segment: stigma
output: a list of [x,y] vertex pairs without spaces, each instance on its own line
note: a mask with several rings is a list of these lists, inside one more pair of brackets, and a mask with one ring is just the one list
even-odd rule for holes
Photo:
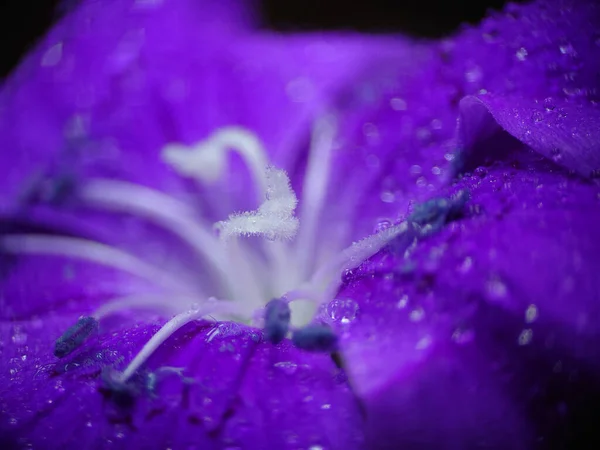
[[155,292],[111,299],[67,330],[56,342],[55,355],[60,358],[72,353],[101,325],[105,317],[124,310],[147,309],[154,310],[169,319],[145,344],[122,371],[112,372],[111,383],[125,385],[144,365],[150,356],[171,336],[188,323],[210,317],[263,328],[265,339],[275,345],[289,337],[298,348],[308,351],[337,352],[337,338],[330,328],[314,322],[320,307],[334,299],[342,281],[342,273],[357,266],[380,250],[390,241],[407,230],[406,222],[393,226],[346,247],[327,248],[327,252],[317,251],[332,243],[318,242],[318,233],[324,211],[336,130],[335,117],[325,116],[317,121],[313,130],[306,172],[303,177],[301,205],[285,170],[273,165],[258,136],[248,130],[234,126],[221,129],[194,145],[169,144],[161,152],[161,161],[182,178],[190,179],[207,189],[217,181],[233,176],[228,168],[229,153],[234,152],[241,158],[253,184],[247,191],[253,192],[255,208],[247,211],[234,211],[212,223],[192,206],[162,192],[141,185],[108,179],[92,179],[77,187],[75,196],[87,206],[111,213],[123,213],[144,218],[178,237],[203,260],[210,273],[204,286],[193,285],[123,250],[98,242],[77,238],[26,234],[6,236],[0,244],[5,251],[18,253],[66,255],[119,269],[150,281],[156,288]]

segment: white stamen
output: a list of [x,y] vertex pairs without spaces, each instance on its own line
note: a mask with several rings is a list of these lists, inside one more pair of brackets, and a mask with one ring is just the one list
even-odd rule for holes
[[331,159],[331,155],[336,128],[334,116],[327,116],[317,121],[313,130],[309,158],[303,185],[301,212],[300,216],[302,223],[295,247],[298,261],[298,268],[304,276],[308,275],[309,266],[313,262],[311,258],[314,254],[318,222],[327,191],[327,184]]
[[210,313],[215,313],[245,316],[248,314],[237,304],[232,302],[223,301],[219,302],[206,302],[198,310],[190,310],[177,315],[167,322],[144,346],[120,375],[117,381],[124,384],[147,360],[157,348],[169,338],[173,334],[183,326]]
[[40,254],[71,257],[71,258],[89,261],[112,268],[118,269],[127,272],[164,287],[177,290],[181,283],[170,277],[162,271],[123,251],[110,246],[93,241],[78,238],[29,234],[14,234],[0,238],[0,247],[7,252],[17,254]]
[[164,313],[167,315],[172,315],[183,309],[181,306],[185,303],[187,307],[194,302],[201,294],[195,292],[188,297],[175,297],[169,296],[168,301],[165,301],[165,295],[139,295],[120,297],[110,300],[100,306],[91,316],[99,320],[111,315],[116,312],[133,309],[139,309],[146,310],[150,309]]
[[407,231],[408,227],[407,222],[403,222],[378,233],[356,242],[338,254],[338,256],[324,265],[314,274],[309,283],[310,287],[322,293],[322,299],[332,298],[342,282],[340,276],[345,270],[354,268],[378,252],[394,238]]
[[[255,134],[238,127],[223,128],[191,149],[176,144],[163,149],[162,158],[182,175],[192,177],[203,183],[212,183],[224,174],[227,164],[227,150],[233,150],[243,158],[255,183],[259,204],[256,210],[232,214],[225,220],[214,224],[220,234],[218,239],[208,224],[202,222],[191,208],[161,192],[126,182],[107,180],[93,180],[77,192],[91,205],[115,211],[130,213],[147,218],[178,236],[208,262],[219,276],[220,285],[225,292],[207,292],[211,294],[234,299],[229,301],[204,300],[191,307],[193,301],[207,296],[197,290],[190,292],[174,289],[166,303],[163,295],[138,295],[113,299],[94,312],[98,319],[120,310],[151,308],[160,312],[175,314],[143,347],[114,382],[125,383],[171,335],[189,322],[211,315],[250,323],[255,310],[260,310],[271,298],[283,296],[293,305],[292,326],[299,326],[311,321],[320,304],[332,298],[340,287],[343,270],[355,267],[379,251],[392,239],[407,230],[406,222],[358,242],[338,253],[343,244],[328,244],[317,249],[317,235],[326,197],[335,129],[334,117],[325,117],[315,125],[303,189],[302,226],[295,246],[287,242],[297,235],[300,223],[294,215],[298,201],[285,171],[269,165],[266,152]],[[133,264],[137,262],[109,252],[105,257],[93,256],[97,260],[103,260],[117,267],[129,267],[155,278],[155,273],[146,273],[146,267]],[[92,255],[93,245],[102,245],[93,243],[78,249],[50,248],[58,254]],[[265,242],[262,248],[253,242],[243,242],[237,237],[256,236],[279,242]],[[312,270],[330,251],[333,255],[316,271]],[[217,328],[207,335],[207,341],[213,340],[221,331]],[[21,254],[27,246],[20,244],[15,246]],[[43,246],[37,244],[38,253]]]
[[[267,169],[269,163],[267,155],[258,137],[250,131],[237,127],[227,127],[219,130],[191,148],[177,144],[167,146],[162,153],[163,160],[184,176],[192,177],[201,182],[210,183],[221,177],[225,171],[227,150],[232,150],[241,155],[256,185],[259,206],[262,204],[263,211],[270,207],[284,212],[286,207],[297,204],[296,197],[288,198],[284,195],[279,203],[275,201],[264,204],[264,196],[271,196],[269,188],[271,172]],[[294,278],[289,275],[285,262],[290,260],[288,251],[281,243],[265,243],[264,248],[270,263],[272,278],[277,280],[274,292],[278,292],[293,285]],[[234,235],[259,234],[270,225],[280,220],[278,216],[270,216],[250,217],[252,213],[243,213],[231,216],[229,224],[221,235],[224,239]],[[297,226],[290,212],[285,217],[289,219],[279,223],[279,232],[264,236],[270,239],[288,239],[292,237]],[[256,221],[253,233],[245,233],[252,221]],[[282,192],[290,186],[286,176],[285,185],[277,189]],[[244,278],[248,278],[255,274],[250,272],[245,273]],[[222,222],[216,225],[220,227],[226,222]],[[233,229],[237,232],[230,233]]]
[[261,307],[264,302],[265,295],[268,295],[266,286],[261,285],[262,278],[257,275],[261,273],[252,269],[254,268],[261,268],[260,264],[249,250],[244,251],[241,243],[236,240],[228,242],[226,250],[229,257],[231,273],[236,275],[236,286],[243,287],[234,299],[242,301],[247,305],[251,305],[255,309]]
[[226,150],[236,151],[244,160],[258,188],[257,197],[261,200],[267,187],[264,170],[269,165],[266,153],[259,140],[253,133],[240,127],[231,126],[220,129],[207,139],[198,143],[191,148],[176,144],[169,145],[163,151],[162,156],[163,160],[174,168],[182,175],[194,178],[203,183],[212,183],[221,177],[226,167]]
[[288,240],[294,237],[299,227],[298,219],[293,216],[297,203],[297,199],[286,174],[283,170],[268,167],[266,176],[267,182],[266,199],[256,211],[230,215],[228,220],[217,223],[221,238],[226,241],[234,236],[241,236],[262,235],[270,240]]
[[235,283],[223,253],[222,246],[207,226],[203,226],[202,221],[194,216],[193,211],[184,204],[158,191],[142,186],[120,181],[97,179],[87,184],[79,191],[82,198],[89,203],[111,209],[140,215],[156,222],[177,235],[200,255],[206,259],[216,271],[226,288],[233,287]]

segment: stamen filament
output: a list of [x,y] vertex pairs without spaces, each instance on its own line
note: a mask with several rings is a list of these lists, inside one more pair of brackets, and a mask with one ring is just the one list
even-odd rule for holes
[[323,299],[332,298],[342,281],[341,276],[342,272],[356,267],[369,258],[374,255],[393,239],[408,230],[408,222],[403,222],[378,233],[370,236],[352,244],[341,252],[334,258],[318,269],[308,283],[309,289],[320,289],[323,294]]
[[308,276],[309,266],[313,263],[311,259],[314,255],[318,221],[326,197],[328,176],[331,160],[331,155],[336,128],[334,116],[325,116],[316,122],[312,134],[308,163],[302,189],[302,201],[300,218],[302,222],[302,226],[299,232],[295,248],[297,254],[298,268],[303,276]]
[[186,306],[189,307],[197,297],[203,296],[201,292],[196,292],[187,297],[182,297],[178,296],[174,299],[171,295],[166,302],[165,295],[138,295],[113,298],[100,306],[92,315],[98,320],[100,320],[116,312],[128,309],[147,309],[160,310],[165,313],[170,312],[172,315],[174,311],[182,311],[181,305],[183,301],[189,301]]
[[225,170],[226,160],[226,150],[232,150],[238,153],[243,159],[258,188],[256,194],[260,203],[264,197],[267,187],[267,181],[265,175],[265,168],[269,165],[265,150],[260,141],[254,134],[240,127],[230,126],[218,130],[212,136],[190,148],[179,145],[170,145],[165,148],[162,155],[164,161],[176,169],[180,174],[195,178],[201,182],[209,183],[219,178]]
[[15,254],[37,254],[57,256],[65,256],[92,262],[129,273],[166,288],[175,289],[180,289],[181,283],[168,276],[163,272],[128,253],[108,245],[84,239],[60,236],[53,236],[30,234],[13,234],[0,238],[0,246],[3,251]]
[[231,264],[230,270],[237,275],[236,281],[232,287],[234,298],[252,306],[255,308],[262,306],[264,298],[266,294],[264,287],[259,285],[261,279],[252,271],[252,261],[247,257],[252,255],[249,251],[244,252],[241,248],[241,243],[236,239],[232,239],[227,244],[227,250]]
[[166,323],[143,347],[121,374],[117,377],[117,381],[121,383],[126,383],[129,378],[143,365],[156,349],[178,330],[185,325],[210,313],[228,314],[244,316],[245,315],[239,304],[226,301],[220,301],[218,302],[210,302],[210,304],[205,303],[196,310],[191,310],[178,314]]
[[261,235],[270,240],[282,240],[294,238],[299,226],[298,218],[294,217],[294,212],[297,205],[297,198],[291,187],[287,174],[282,170],[269,166],[265,171],[267,182],[266,198],[257,210],[253,211],[230,215],[228,220],[219,222],[215,225],[219,228],[221,240],[225,241],[235,236],[242,236]]
[[82,188],[80,192],[83,199],[93,204],[117,210],[140,215],[154,221],[178,236],[200,255],[208,261],[220,277],[224,288],[228,289],[235,284],[224,257],[222,245],[212,233],[209,227],[201,225],[200,219],[194,218],[193,211],[184,204],[158,191],[142,186],[126,182],[97,179]]

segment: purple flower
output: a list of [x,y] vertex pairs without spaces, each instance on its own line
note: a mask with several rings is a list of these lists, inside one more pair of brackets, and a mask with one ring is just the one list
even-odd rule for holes
[[585,413],[585,404],[598,399],[600,234],[599,141],[600,8],[591,0],[557,0],[510,7],[449,39],[428,43],[393,37],[318,34],[282,36],[255,31],[252,16],[235,1],[152,0],[85,1],[61,22],[5,83],[0,96],[0,136],[6,150],[0,168],[1,329],[0,440],[4,447],[67,448],[335,449],[380,448],[488,449],[569,448],[588,440],[595,426]]

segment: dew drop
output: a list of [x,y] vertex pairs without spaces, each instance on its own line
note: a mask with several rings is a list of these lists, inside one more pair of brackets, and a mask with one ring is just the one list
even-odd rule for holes
[[488,282],[486,287],[489,297],[497,300],[505,298],[507,294],[507,288],[505,284],[497,277],[492,277]]
[[395,194],[392,192],[388,191],[384,191],[380,194],[380,198],[382,202],[387,203],[393,203],[395,200]]
[[48,49],[44,54],[41,61],[41,66],[46,67],[50,67],[55,66],[59,63],[62,58],[63,50],[63,43],[59,42]]
[[546,110],[547,111],[553,111],[555,108],[555,104],[553,98],[549,97],[547,97],[544,101],[544,107]]
[[403,309],[407,306],[409,298],[406,294],[401,297],[396,305],[397,308],[399,309]]
[[555,148],[551,150],[551,156],[553,161],[558,162],[562,159],[562,155],[560,149],[556,148]]
[[534,121],[532,122],[538,123],[542,122],[544,119],[542,112],[538,111],[534,111],[532,114],[531,119]]
[[363,125],[363,133],[369,142],[371,144],[375,144],[379,142],[379,131],[376,125],[372,123],[367,123]]
[[307,449],[310,450],[324,450],[324,447],[320,445],[312,445]]
[[460,344],[466,344],[473,341],[474,337],[474,332],[471,330],[457,329],[453,332],[452,337],[452,339],[455,343]]
[[294,102],[299,103],[303,103],[310,100],[314,93],[314,87],[312,82],[309,79],[302,77],[289,81],[286,87],[286,92],[290,99]]
[[393,110],[398,111],[402,111],[407,109],[407,104],[403,99],[395,97],[390,100],[390,105]]
[[445,153],[444,155],[444,159],[449,162],[455,160],[456,156],[455,154],[451,153]]
[[560,45],[559,48],[560,52],[565,55],[576,56],[576,52],[572,45],[570,44],[566,44],[564,45]]
[[377,233],[386,230],[391,227],[392,223],[390,220],[384,219],[379,221],[378,221],[374,229],[374,233]]
[[420,321],[424,318],[425,314],[423,308],[418,307],[420,308],[414,309],[416,310],[411,311],[409,317],[412,322],[418,322]]
[[292,375],[297,371],[297,367],[298,367],[296,363],[289,361],[282,361],[284,362],[279,362],[274,364],[274,367],[276,367],[288,375]]
[[190,305],[190,310],[193,311],[198,311],[200,308],[200,303],[198,302],[192,302]]
[[431,345],[433,339],[429,336],[425,336],[419,340],[415,346],[416,351],[417,350],[423,350],[427,348]]
[[320,409],[327,410],[331,409],[331,404],[324,404],[320,407],[322,408]]
[[474,170],[474,174],[482,179],[486,177],[488,173],[488,169],[484,167],[478,167]]
[[516,58],[520,61],[525,61],[528,55],[528,51],[525,48],[521,47],[515,54]]
[[536,305],[532,304],[526,309],[525,314],[525,319],[526,323],[532,323],[536,321],[538,316],[538,310]]
[[410,173],[414,175],[419,175],[422,173],[422,169],[421,166],[417,165],[412,165],[409,170]]
[[460,273],[464,274],[468,273],[471,269],[473,265],[472,257],[468,256],[467,256],[462,262],[458,269]]
[[475,83],[481,80],[482,76],[482,72],[481,69],[477,65],[470,70],[465,73],[465,78],[467,82]]
[[358,305],[353,299],[347,298],[345,299],[335,299],[329,303],[327,309],[329,316],[333,321],[342,323],[343,324],[349,324],[355,319],[359,309]]
[[563,91],[567,96],[572,97],[580,96],[584,93],[581,89],[567,86],[563,88]]
[[24,345],[27,341],[27,337],[28,337],[26,333],[19,331],[17,331],[12,337],[12,342],[16,345]]
[[353,269],[346,269],[343,273],[341,279],[342,277],[342,282],[346,284],[351,282],[353,279],[355,274]]
[[523,346],[527,345],[531,342],[533,334],[533,331],[530,329],[524,329],[520,334],[518,338],[518,341],[519,345]]

